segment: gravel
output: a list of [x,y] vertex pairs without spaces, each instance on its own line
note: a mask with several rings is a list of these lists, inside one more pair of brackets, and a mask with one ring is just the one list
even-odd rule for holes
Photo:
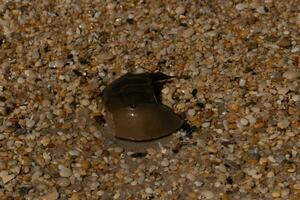
[[[224,200],[247,199],[298,199],[300,192],[300,186],[298,170],[300,145],[299,102],[300,81],[299,54],[300,43],[299,30],[299,0],[233,2],[229,1],[170,1],[166,2],[150,1],[109,1],[103,2],[86,0],[70,1],[12,1],[4,0],[0,6],[0,199],[43,199],[48,200],[69,199],[73,200],[90,199],[220,199]],[[108,130],[104,118],[106,114],[101,98],[105,87],[115,79],[128,72],[153,72],[160,71],[174,77],[163,86],[161,99],[163,104],[167,105],[187,121],[190,127],[180,130],[161,140],[136,144],[107,137]]]

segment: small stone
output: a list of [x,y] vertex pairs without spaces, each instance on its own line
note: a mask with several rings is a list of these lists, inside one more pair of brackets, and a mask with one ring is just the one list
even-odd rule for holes
[[178,6],[175,10],[176,14],[181,15],[185,13],[185,7],[181,5],[182,6]]
[[227,121],[230,123],[235,123],[238,118],[238,116],[236,114],[232,113],[227,113],[226,116]]
[[299,47],[295,47],[290,50],[292,51],[290,52],[295,53],[299,51]]
[[240,87],[244,87],[246,84],[246,80],[244,79],[240,79],[239,81],[239,85]]
[[58,178],[56,182],[58,185],[62,187],[66,187],[70,185],[70,181],[69,178]]
[[265,14],[266,12],[266,10],[264,6],[258,6],[256,9],[257,12],[261,14]]
[[201,193],[201,195],[207,199],[213,199],[214,197],[214,193],[211,191],[207,190],[203,190]]
[[211,153],[217,153],[218,151],[218,150],[214,145],[211,145],[207,146],[207,151]]
[[281,197],[286,198],[284,197],[288,197],[288,196],[290,192],[291,191],[287,188],[285,188],[281,190]]
[[0,141],[4,139],[5,139],[5,135],[1,134],[0,135]]
[[300,183],[297,183],[293,185],[294,189],[296,190],[300,190]]
[[41,143],[43,146],[47,146],[49,144],[51,140],[50,141],[50,137],[46,136],[45,136],[41,139]]
[[24,78],[22,77],[20,77],[17,79],[17,83],[22,84],[25,82]]
[[190,116],[194,116],[196,112],[194,109],[190,109],[187,111],[187,115]]
[[248,4],[246,3],[240,3],[235,6],[236,10],[238,10],[239,11],[244,9],[248,7]]
[[247,119],[243,118],[240,120],[240,121],[242,125],[247,126],[249,123]]
[[295,70],[290,70],[286,71],[284,74],[283,72],[283,77],[286,79],[291,80],[298,79],[300,76],[300,72]]
[[3,184],[5,184],[9,182],[10,181],[15,178],[15,175],[14,174],[10,174],[6,171],[1,171],[0,173],[0,177],[2,180]]
[[33,128],[35,124],[35,121],[31,119],[30,119],[26,121],[26,127],[29,128]]
[[271,197],[278,198],[282,195],[281,194],[279,190],[274,190],[276,191],[272,191],[271,195],[273,196]]
[[49,63],[49,67],[52,68],[62,68],[64,65],[62,61],[53,61]]
[[284,95],[289,92],[289,88],[285,87],[279,87],[277,88],[278,94],[280,94]]
[[76,150],[70,150],[69,153],[71,156],[79,156],[80,154],[80,152]]
[[196,176],[191,173],[188,173],[186,176],[186,178],[190,180],[191,181],[195,181],[196,180]]
[[292,98],[293,101],[298,102],[300,101],[300,95],[293,95]]
[[154,191],[150,188],[146,188],[145,191],[147,194],[152,194],[153,192]]
[[119,154],[123,152],[124,150],[124,149],[120,147],[116,147],[115,146],[114,151]]
[[90,103],[88,99],[84,99],[82,100],[81,101],[81,105],[86,106],[88,106]]
[[170,89],[169,87],[166,87],[162,89],[162,94],[167,95],[169,93]]
[[271,171],[267,173],[267,177],[270,178],[274,177],[274,175],[275,175],[273,171]]
[[239,110],[239,105],[235,103],[234,102],[231,106],[231,110],[234,112],[238,112]]
[[278,46],[283,47],[290,47],[291,45],[291,41],[289,37],[281,37],[283,38],[279,39],[278,43],[277,41]]
[[41,200],[57,200],[59,198],[59,194],[56,189],[55,190],[50,192],[41,198]]
[[118,192],[112,197],[115,199],[120,199],[118,198],[122,195]]
[[161,162],[161,166],[165,167],[169,166],[169,161],[166,159],[165,159]]
[[68,168],[62,165],[59,165],[58,167],[60,176],[63,177],[69,177],[73,174],[71,169]]
[[202,124],[203,129],[204,128],[208,128],[210,126],[210,122],[205,122],[203,123]]
[[280,121],[277,123],[277,126],[282,129],[286,129],[290,124],[289,120],[285,119]]
[[188,38],[192,36],[195,32],[193,28],[189,28],[183,31],[183,36],[184,38]]
[[80,163],[83,170],[89,170],[90,166],[90,162],[87,160],[85,159],[80,162]]

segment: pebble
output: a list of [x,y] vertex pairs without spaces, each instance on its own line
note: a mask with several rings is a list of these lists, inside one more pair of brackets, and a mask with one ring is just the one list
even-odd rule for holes
[[285,119],[281,120],[277,123],[277,125],[278,127],[282,129],[286,129],[290,124],[289,120]]
[[246,119],[244,118],[243,117],[240,121],[242,125],[247,126],[249,123],[250,122]]
[[56,181],[57,184],[62,187],[66,187],[70,185],[71,182],[70,182],[69,178],[58,178]]
[[33,128],[36,122],[34,120],[28,119],[26,122],[26,127],[29,128]]
[[292,98],[293,101],[298,102],[300,101],[300,95],[293,95]]
[[272,191],[271,195],[272,193],[272,197],[277,198],[278,198],[282,195],[281,194],[279,190],[274,190],[276,191]]
[[300,71],[293,70],[289,70],[285,72],[284,71],[283,76],[284,78],[290,80],[294,80],[299,78],[300,76]]
[[152,189],[148,187],[148,188],[145,189],[145,192],[148,194],[152,194],[153,192],[153,190]]
[[246,80],[244,79],[240,79],[239,84],[240,87],[244,87],[246,84]]
[[202,127],[205,128],[211,127],[210,126],[210,122],[204,122],[203,124],[202,122]]
[[0,133],[0,141],[4,139],[5,139],[5,135],[4,135]]
[[69,153],[71,156],[79,156],[80,154],[80,152],[76,150],[70,150]]
[[168,87],[166,87],[162,89],[162,94],[166,95],[170,92],[170,88]]
[[280,39],[279,40],[277,44],[281,47],[287,47],[291,46],[291,41],[289,37],[283,37]]
[[196,112],[194,109],[190,109],[187,111],[187,115],[190,116],[194,116]]
[[278,94],[280,94],[284,95],[289,92],[289,88],[287,87],[279,87],[278,89],[277,87]]
[[15,178],[15,175],[13,174],[9,174],[8,171],[1,171],[0,174],[0,178],[1,178],[3,183],[5,184],[9,182],[10,181]]
[[50,192],[41,198],[41,200],[57,200],[59,198],[59,194],[56,189],[54,191]]
[[169,161],[167,159],[163,159],[161,162],[161,166],[165,167],[169,166]]
[[201,193],[201,195],[207,199],[213,199],[215,196],[213,192],[208,190],[203,190]]
[[178,6],[175,10],[175,11],[177,15],[181,15],[184,14],[185,10],[185,7],[183,6]]
[[194,174],[190,173],[189,172],[186,176],[186,178],[190,180],[191,181],[195,181],[196,180],[196,176]]
[[239,3],[235,6],[236,10],[240,11],[244,9],[248,8],[248,4],[246,3]]
[[188,38],[192,36],[195,32],[193,28],[189,28],[183,31],[183,36],[184,38]]
[[90,103],[88,99],[85,99],[81,100],[80,104],[81,102],[81,105],[86,106],[90,105]]
[[300,183],[295,183],[297,184],[293,184],[295,185],[293,186],[295,190],[300,190]]
[[71,169],[68,168],[62,165],[59,165],[58,167],[60,176],[63,177],[69,177],[73,174]]
[[287,188],[285,188],[281,190],[281,197],[285,198],[288,197],[288,196],[290,192],[291,191]]
[[47,146],[49,144],[51,140],[50,141],[50,137],[46,136],[45,136],[41,139],[41,143],[43,146]]

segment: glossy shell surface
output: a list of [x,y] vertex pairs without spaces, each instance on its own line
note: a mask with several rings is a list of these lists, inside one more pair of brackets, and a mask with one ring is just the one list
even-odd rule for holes
[[107,114],[107,121],[114,131],[114,136],[120,139],[136,141],[145,141],[157,139],[166,136],[179,129],[183,125],[183,120],[181,119],[168,107],[159,103],[157,93],[160,88],[160,85],[171,77],[161,73],[148,73],[134,74],[128,73],[111,83],[104,91],[103,99]]

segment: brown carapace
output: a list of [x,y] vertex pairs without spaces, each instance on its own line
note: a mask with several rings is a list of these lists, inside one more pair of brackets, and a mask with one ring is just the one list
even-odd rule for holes
[[103,99],[107,114],[107,123],[113,130],[115,137],[120,139],[136,141],[147,141],[157,139],[168,135],[177,130],[183,125],[184,121],[180,118],[168,107],[160,103],[159,95],[162,84],[172,77],[159,72],[157,73],[142,73],[138,74],[128,73],[119,78],[106,87],[104,91]]

